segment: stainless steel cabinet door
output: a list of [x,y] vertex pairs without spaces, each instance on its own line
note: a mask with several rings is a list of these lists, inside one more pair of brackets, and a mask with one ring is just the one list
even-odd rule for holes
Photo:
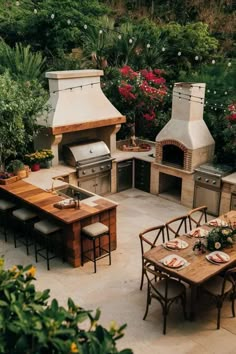
[[203,187],[204,186],[196,185],[195,183],[194,207],[200,207],[198,206],[206,205],[208,209],[207,210],[208,213],[217,216],[219,215],[220,197],[220,190],[216,190]]

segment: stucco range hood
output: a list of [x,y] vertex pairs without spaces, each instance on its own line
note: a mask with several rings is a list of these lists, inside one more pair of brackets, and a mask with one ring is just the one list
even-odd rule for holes
[[111,103],[104,94],[100,86],[100,78],[103,74],[103,70],[75,70],[71,71],[61,71],[47,72],[46,76],[49,80],[50,99],[48,103],[50,111],[45,122],[45,117],[41,117],[38,121],[39,124],[47,126],[53,135],[78,131],[92,128],[96,128],[123,123],[126,119]]
[[209,131],[203,118],[205,90],[205,83],[186,83],[176,83],[173,90],[172,105],[172,115],[170,120],[156,137],[156,141],[171,140],[175,140],[180,142],[187,148],[193,150],[205,146],[214,144],[214,141]]
[[203,117],[205,90],[205,83],[189,83],[181,82],[174,85],[172,101],[172,115],[169,121],[159,133],[156,138],[156,162],[162,164],[170,163],[187,171],[193,172],[194,168],[205,162],[213,161],[215,143],[213,138],[208,129]]

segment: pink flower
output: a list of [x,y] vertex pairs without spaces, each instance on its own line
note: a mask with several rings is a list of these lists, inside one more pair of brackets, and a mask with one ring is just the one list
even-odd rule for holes
[[124,76],[125,76],[131,79],[134,79],[139,74],[134,71],[128,66],[124,66],[124,67],[120,69],[120,71],[123,77]]
[[147,120],[149,121],[155,119],[156,116],[154,111],[152,110],[151,109],[150,113],[143,114],[143,117]]

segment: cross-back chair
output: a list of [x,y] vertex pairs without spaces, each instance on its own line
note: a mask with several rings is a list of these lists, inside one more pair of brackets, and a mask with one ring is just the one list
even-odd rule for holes
[[142,265],[142,270],[141,279],[140,290],[142,290],[144,277],[144,265],[143,254],[150,249],[156,247],[156,244],[160,236],[162,237],[162,241],[164,244],[165,240],[165,236],[164,229],[165,231],[165,226],[164,224],[146,229],[142,232],[139,235],[140,243],[141,247]]
[[191,231],[192,229],[200,226],[205,223],[207,223],[207,206],[200,206],[189,211],[188,215],[189,227]]
[[186,235],[187,231],[187,215],[184,215],[168,220],[165,225],[166,229],[167,239],[169,240],[173,238],[181,236],[184,232]]
[[171,305],[179,299],[180,299],[183,308],[184,318],[186,318],[186,288],[184,284],[177,280],[172,278],[166,274],[159,271],[153,267],[154,265],[150,261],[146,260],[144,262],[144,273],[146,277],[148,282],[147,291],[147,297],[146,308],[143,320],[145,320],[148,313],[149,307],[153,298],[157,300],[161,304],[162,308],[163,318],[163,334],[166,334],[167,316],[169,312]]
[[220,329],[221,311],[223,304],[223,303],[228,294],[231,293],[231,300],[232,314],[234,318],[235,316],[235,308],[234,303],[235,305],[236,289],[236,267],[229,269],[225,271],[224,277],[218,275],[210,279],[204,283],[202,285],[200,289],[204,292],[211,296],[214,300],[216,304],[217,310],[217,329]]

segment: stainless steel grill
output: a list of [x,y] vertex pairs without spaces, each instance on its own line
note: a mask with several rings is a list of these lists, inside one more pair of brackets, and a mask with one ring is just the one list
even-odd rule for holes
[[112,160],[115,159],[111,157],[109,148],[107,146],[102,140],[94,139],[68,145],[63,145],[63,156],[64,160],[67,164],[71,166],[76,167],[76,171],[78,179],[78,185],[83,188],[88,190],[94,193],[101,194],[105,194],[110,192],[110,172],[112,168]]
[[205,204],[208,208],[208,213],[217,216],[219,212],[221,193],[222,177],[223,177],[229,174],[233,171],[233,167],[226,165],[218,165],[207,163],[202,165],[195,169],[195,173],[194,177],[195,181],[194,196],[194,208]]

